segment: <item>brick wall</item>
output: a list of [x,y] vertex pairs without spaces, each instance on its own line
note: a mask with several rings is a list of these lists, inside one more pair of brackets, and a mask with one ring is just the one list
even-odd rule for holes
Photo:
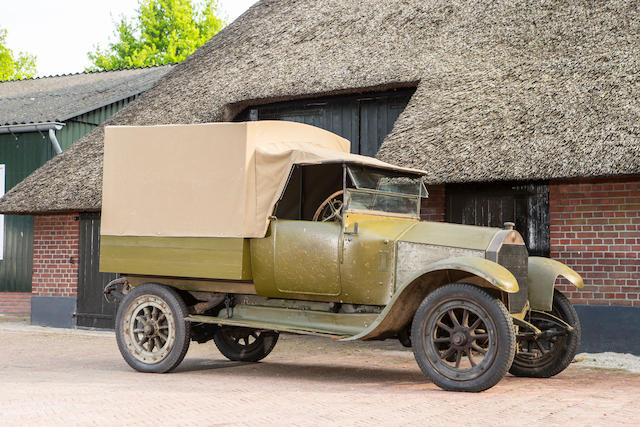
[[30,312],[30,303],[31,293],[19,292],[0,292],[0,314],[12,316],[28,316]]
[[421,210],[421,219],[425,221],[434,221],[443,222],[445,219],[445,185],[428,185],[427,188],[429,195],[428,199],[423,199]]
[[76,220],[78,214],[65,214],[64,215],[34,216],[34,248],[32,294],[42,296],[69,296],[73,297],[77,296],[79,236],[79,221]]
[[551,257],[568,265],[581,274],[585,281],[585,287],[580,291],[571,286],[560,285],[559,289],[567,293],[573,302],[578,304],[640,306],[640,178],[627,178],[585,182],[552,182],[550,186],[550,229]]

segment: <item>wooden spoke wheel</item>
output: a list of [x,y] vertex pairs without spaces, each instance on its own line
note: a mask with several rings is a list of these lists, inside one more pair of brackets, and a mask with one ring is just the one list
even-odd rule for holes
[[189,334],[190,324],[184,320],[188,312],[184,303],[175,291],[165,286],[153,284],[144,284],[136,288],[127,294],[118,308],[116,324],[116,336],[119,348],[124,358],[131,367],[142,372],[167,372],[175,368],[182,360],[188,349],[190,338]]
[[543,332],[537,337],[525,335],[518,339],[518,349],[510,370],[513,375],[527,377],[547,378],[556,375],[568,367],[577,352],[580,340],[581,328],[578,316],[570,301],[561,292],[554,290],[552,309],[549,313],[565,322],[573,327],[573,331],[568,331],[566,327],[559,322],[554,322],[553,318],[532,311],[527,320]]
[[512,321],[503,303],[482,289],[468,284],[451,284],[442,287],[431,293],[421,304],[414,317],[411,335],[414,355],[423,372],[437,385],[443,389],[457,391],[481,391],[490,388],[502,379],[511,365],[515,349],[515,335]]

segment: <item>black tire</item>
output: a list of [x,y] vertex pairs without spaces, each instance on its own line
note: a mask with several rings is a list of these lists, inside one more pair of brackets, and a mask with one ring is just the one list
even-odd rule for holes
[[232,361],[257,362],[265,358],[273,349],[278,340],[279,334],[274,331],[264,331],[247,328],[231,326],[220,326],[216,331],[214,335],[214,341],[219,351],[227,358]]
[[445,390],[475,392],[483,391],[497,384],[504,376],[511,365],[514,356],[516,340],[512,320],[503,303],[484,290],[473,285],[456,283],[440,287],[425,298],[414,315],[411,334],[414,356],[423,373],[438,386]]
[[164,373],[172,370],[179,365],[185,356],[189,347],[191,323],[184,320],[188,313],[185,303],[174,290],[163,285],[153,284],[144,284],[135,288],[126,295],[118,307],[115,329],[118,346],[121,353],[127,363],[135,370],[148,373]]
[[[547,378],[557,375],[569,366],[575,356],[580,342],[581,332],[581,325],[577,314],[571,302],[558,290],[554,290],[552,309],[550,313],[572,326],[574,330],[564,335],[542,339],[533,339],[518,341],[518,349],[509,372],[514,375],[522,377]],[[554,325],[543,319],[536,319],[533,313],[530,322],[543,331],[554,329]],[[531,355],[532,349],[536,356]],[[560,329],[556,326],[556,330]]]

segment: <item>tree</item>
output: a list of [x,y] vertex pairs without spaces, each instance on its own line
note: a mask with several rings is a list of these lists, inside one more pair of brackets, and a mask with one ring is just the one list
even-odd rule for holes
[[12,50],[5,46],[7,33],[6,29],[0,28],[0,81],[24,79],[33,77],[37,74],[35,62],[36,57],[27,53],[19,52],[16,57]]
[[97,45],[95,52],[87,53],[93,64],[87,71],[106,70],[157,65],[180,62],[187,57],[224,27],[225,22],[220,18],[218,0],[208,0],[194,4],[192,0],[139,0],[136,19],[130,20],[122,16],[114,33],[118,41],[110,43],[108,49],[102,50]]

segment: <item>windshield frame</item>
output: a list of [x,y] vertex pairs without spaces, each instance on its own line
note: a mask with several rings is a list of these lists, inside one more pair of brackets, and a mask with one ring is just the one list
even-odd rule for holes
[[[416,174],[389,169],[358,165],[353,165],[345,163],[343,166],[344,173],[343,178],[343,213],[358,213],[414,219],[420,219],[422,199],[428,197],[428,193],[424,184],[425,179],[424,175]],[[352,170],[355,166],[376,173],[382,173],[386,175],[397,175],[397,177],[404,177],[416,180],[419,187],[417,194],[381,190],[357,186],[357,180]],[[414,213],[405,213],[373,209],[355,209],[350,207],[350,193],[361,194],[368,194],[407,199],[415,199],[416,207]],[[354,187],[347,187],[347,175],[353,186]]]

